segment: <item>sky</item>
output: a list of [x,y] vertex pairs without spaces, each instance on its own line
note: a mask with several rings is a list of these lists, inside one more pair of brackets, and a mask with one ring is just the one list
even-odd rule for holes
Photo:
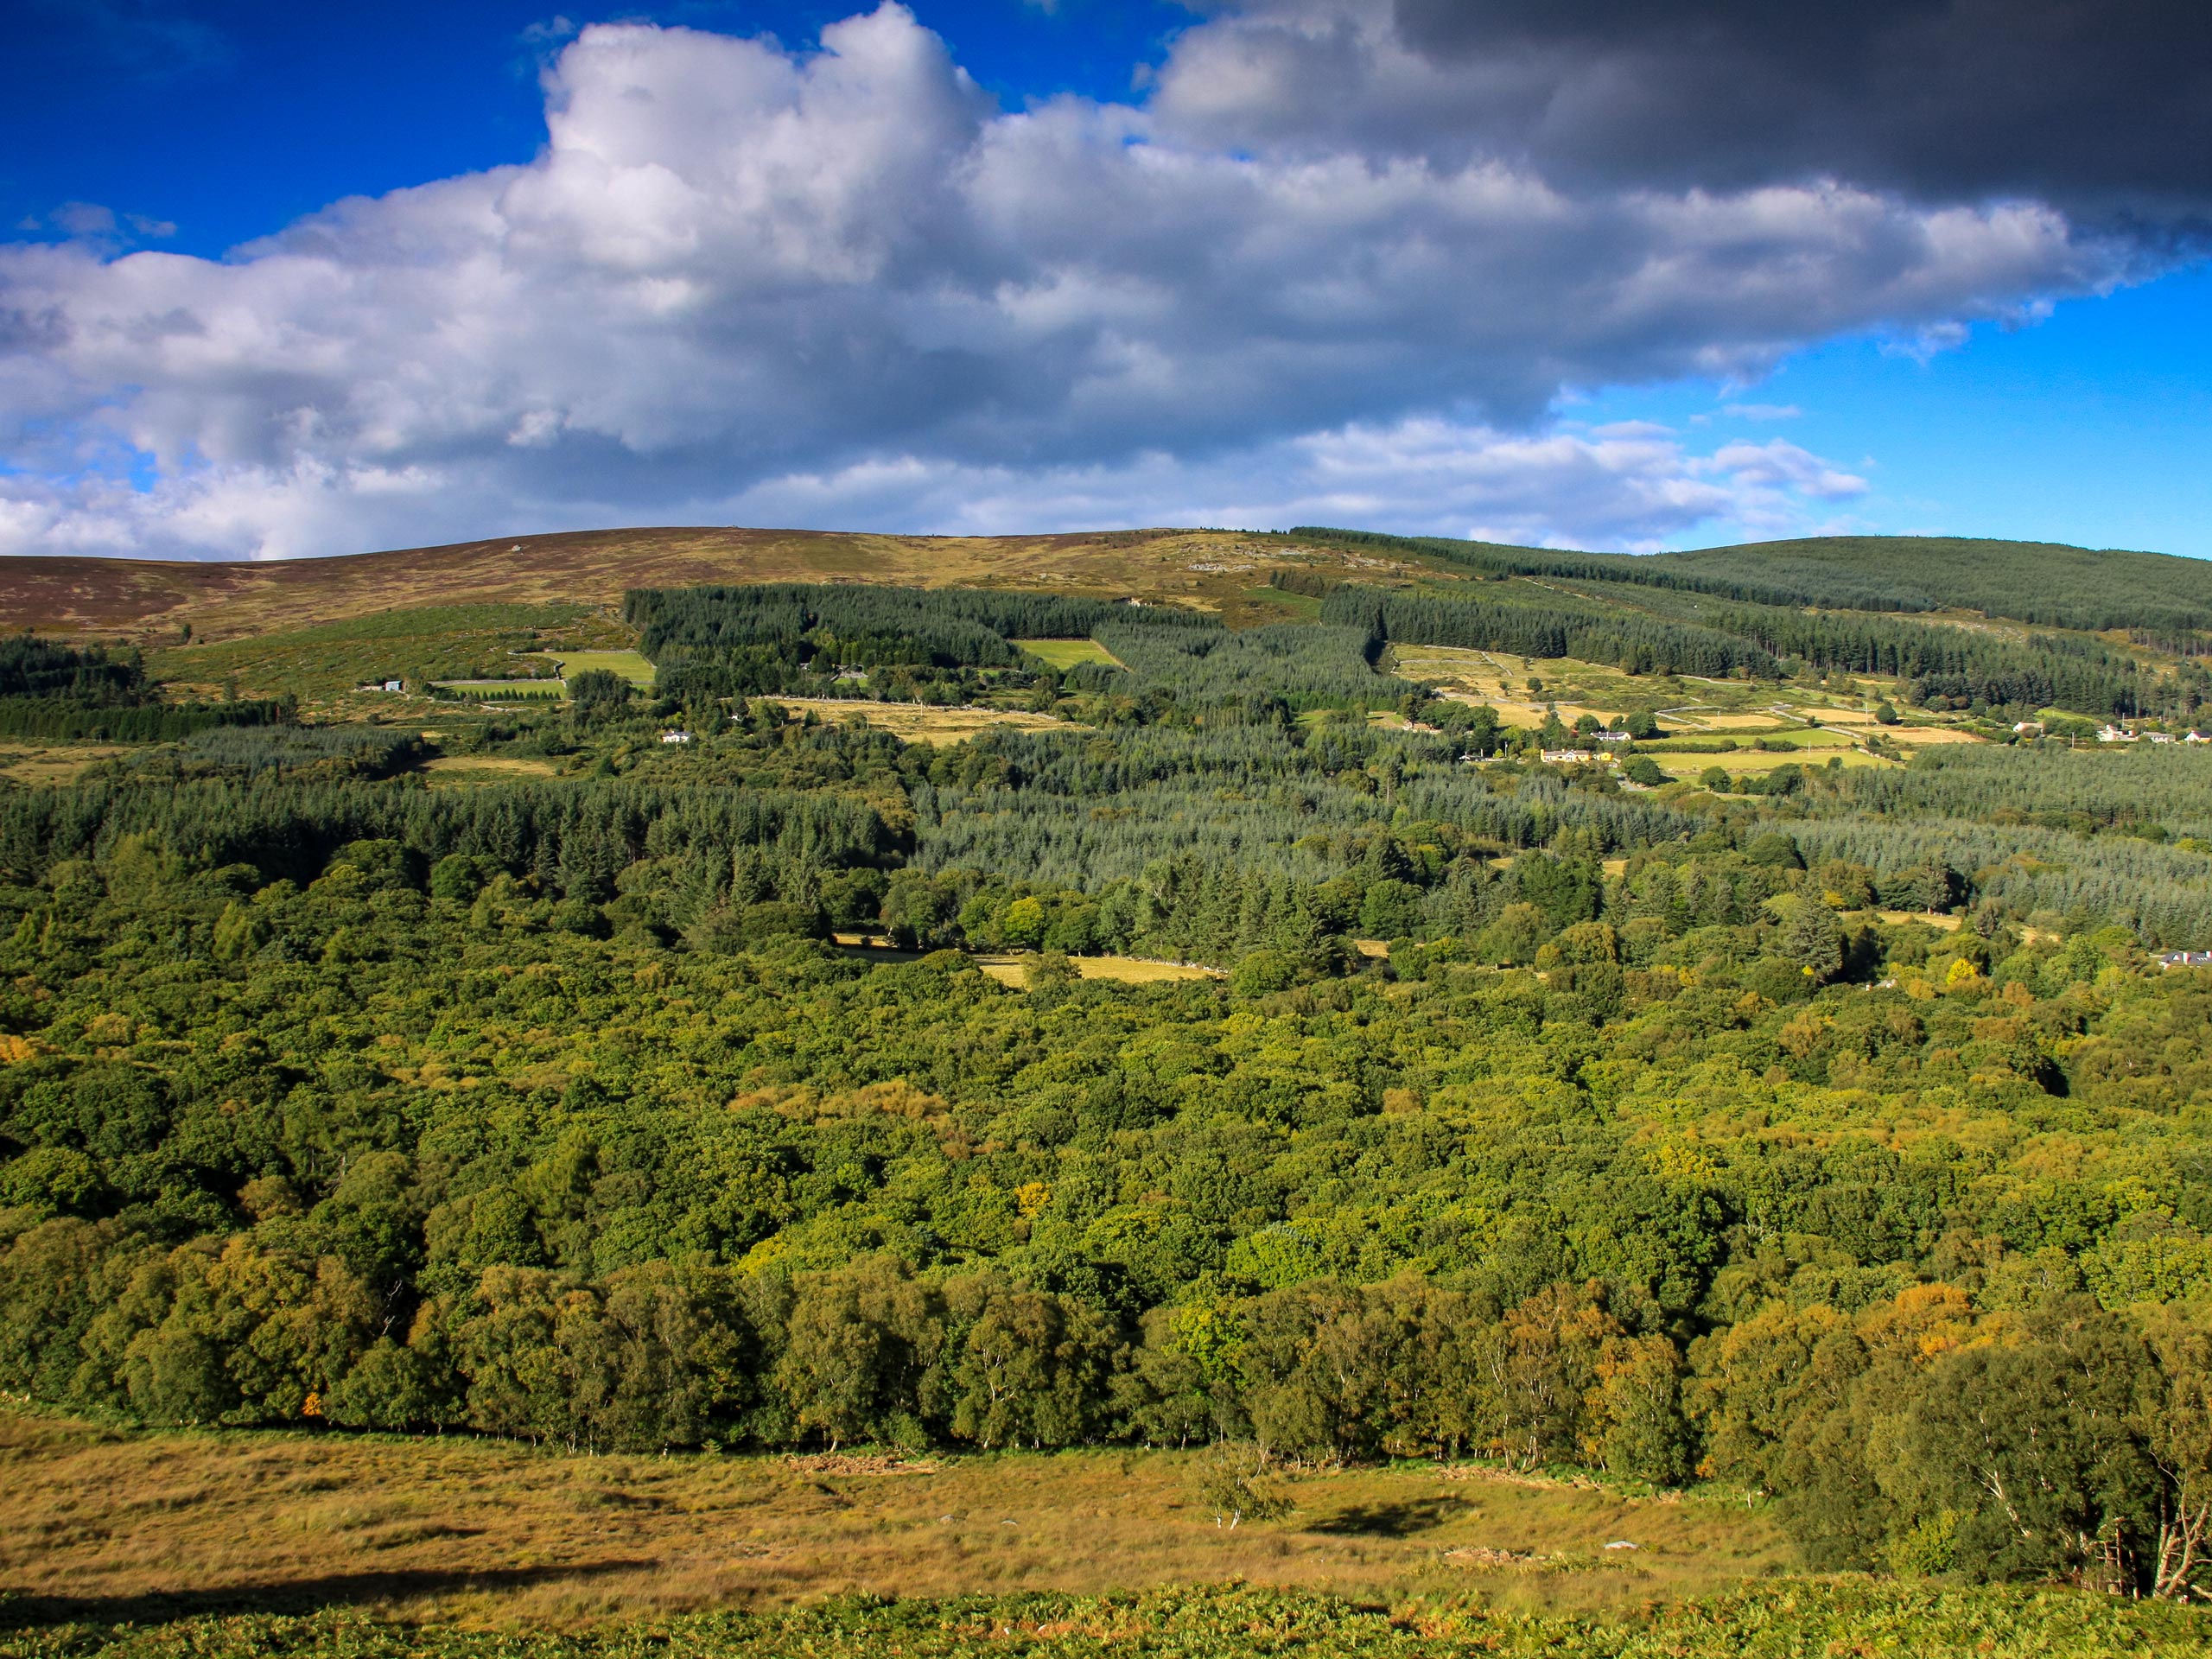
[[1985,535],[2212,555],[2212,10],[2192,0],[911,0],[909,6],[701,1],[641,9],[460,0],[333,10],[248,0],[17,0],[0,67],[0,552],[283,558],[602,525],[680,522],[983,534],[1181,523],[1269,529],[1310,523],[1639,551],[1839,531]]

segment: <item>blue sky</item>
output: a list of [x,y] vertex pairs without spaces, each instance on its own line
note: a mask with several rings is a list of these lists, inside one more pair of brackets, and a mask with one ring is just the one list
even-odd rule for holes
[[[2106,296],[2058,302],[2047,320],[2018,327],[1981,324],[1957,347],[1919,355],[1878,336],[1847,338],[1797,353],[1758,385],[1740,387],[1689,381],[1661,388],[1612,388],[1575,413],[1787,433],[1802,444],[1861,468],[1872,488],[1851,505],[1851,516],[1875,532],[1969,534],[2212,556],[2212,270],[2201,264]],[[1730,417],[1730,406],[1759,409],[1758,418]]]
[[[133,5],[124,0],[28,0],[27,28],[0,70],[0,224],[16,226],[76,200],[175,225],[167,247],[213,257],[348,194],[372,194],[532,156],[547,136],[536,74],[543,54],[586,23],[643,19],[734,35],[774,34],[792,45],[810,45],[822,29],[862,7],[709,0],[666,6],[512,3],[389,3],[365,9],[263,3]],[[1107,99],[1128,95],[1138,66],[1157,59],[1163,39],[1192,20],[1183,7],[1138,0],[1064,0],[1050,10],[1020,0],[967,0],[919,10],[971,74],[1008,104],[1070,90]]]
[[[1851,84],[1779,35],[1700,35],[1699,58],[1751,92],[1706,131],[1664,98],[1699,95],[1666,29],[1567,29],[1503,1],[1262,0],[1210,6],[993,0],[886,9],[705,1],[651,9],[488,3],[327,9],[175,0],[29,1],[0,86],[0,550],[271,556],[611,523],[770,522],[942,531],[1312,520],[1642,550],[1835,530],[1997,535],[2212,554],[2212,273],[2200,257],[2212,191],[2171,151],[2192,143],[2120,14],[2052,0],[2051,58],[1984,89],[1941,60],[1978,46],[1966,0],[1951,41],[1893,52],[1873,6],[1831,8],[1858,48]],[[1943,73],[1954,107],[1941,133],[1914,127],[1916,76]],[[1651,92],[1644,131],[1618,112],[1621,77]]]

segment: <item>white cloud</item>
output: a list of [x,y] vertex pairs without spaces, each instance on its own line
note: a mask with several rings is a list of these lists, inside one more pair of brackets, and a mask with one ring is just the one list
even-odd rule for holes
[[1841,499],[1849,475],[1769,444],[1688,456],[1669,434],[1532,429],[1573,389],[1699,374],[1750,380],[1795,346],[1851,330],[1898,329],[1916,338],[2114,278],[2110,258],[2033,203],[1927,209],[1827,181],[1732,192],[1564,191],[1507,159],[1373,154],[1320,132],[1230,147],[1200,118],[1274,95],[1217,19],[1187,31],[1146,105],[1060,99],[1019,113],[998,111],[904,9],[892,3],[824,30],[820,53],[643,24],[587,28],[546,71],[550,143],[536,161],[338,205],[219,262],[69,243],[0,249],[0,550],[289,556],[579,524],[726,518],[920,529],[1314,517],[1510,530],[1516,537],[1649,544],[1695,524]]
[[1526,435],[1426,416],[1382,425],[1355,424],[1187,461],[1155,449],[1110,462],[1014,466],[888,454],[822,470],[786,472],[721,495],[686,497],[643,518],[619,501],[580,496],[518,504],[472,468],[208,467],[140,492],[116,484],[70,489],[0,476],[0,548],[67,552],[175,555],[242,544],[279,556],[353,546],[473,540],[499,534],[649,522],[872,525],[898,522],[949,535],[1045,532],[1119,524],[1229,524],[1254,528],[1331,524],[1528,543],[1652,550],[1689,543],[1851,528],[1833,509],[1865,488],[1862,481],[1792,445],[1732,443],[1700,454],[1667,428],[1637,422]]

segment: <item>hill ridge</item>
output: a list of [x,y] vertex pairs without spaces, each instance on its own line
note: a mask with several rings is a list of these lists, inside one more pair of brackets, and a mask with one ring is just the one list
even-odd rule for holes
[[2171,648],[2174,636],[2212,629],[2212,563],[2153,552],[1989,537],[1857,536],[1799,537],[1647,555],[1560,550],[1317,526],[1275,531],[1152,528],[973,537],[728,526],[643,526],[501,536],[307,560],[174,562],[77,555],[23,556],[0,562],[0,614],[11,626],[138,640],[190,625],[202,636],[302,626],[410,605],[568,601],[613,606],[630,587],[779,581],[855,581],[919,586],[1012,585],[1183,599],[1217,609],[1283,565],[1334,559],[1358,577],[1532,575],[1641,588],[1666,588],[1750,603],[1909,613],[1958,608],[2016,621],[2084,631],[2146,630]]

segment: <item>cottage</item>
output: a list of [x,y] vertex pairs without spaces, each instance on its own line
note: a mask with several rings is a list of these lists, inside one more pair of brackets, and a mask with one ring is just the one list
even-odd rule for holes
[[1627,745],[1632,741],[1630,734],[1624,731],[1601,731],[1593,734],[1594,741],[1599,744],[1611,746]]
[[690,743],[692,740],[691,734],[688,732],[681,730],[667,730],[661,734],[660,741],[664,745],[678,745]]
[[2139,734],[2108,723],[2100,728],[2096,740],[2101,742],[2133,742],[2139,741]]
[[1582,749],[1569,748],[1541,751],[1541,760],[1547,764],[1570,764],[1591,762],[1597,758],[1593,752]]

